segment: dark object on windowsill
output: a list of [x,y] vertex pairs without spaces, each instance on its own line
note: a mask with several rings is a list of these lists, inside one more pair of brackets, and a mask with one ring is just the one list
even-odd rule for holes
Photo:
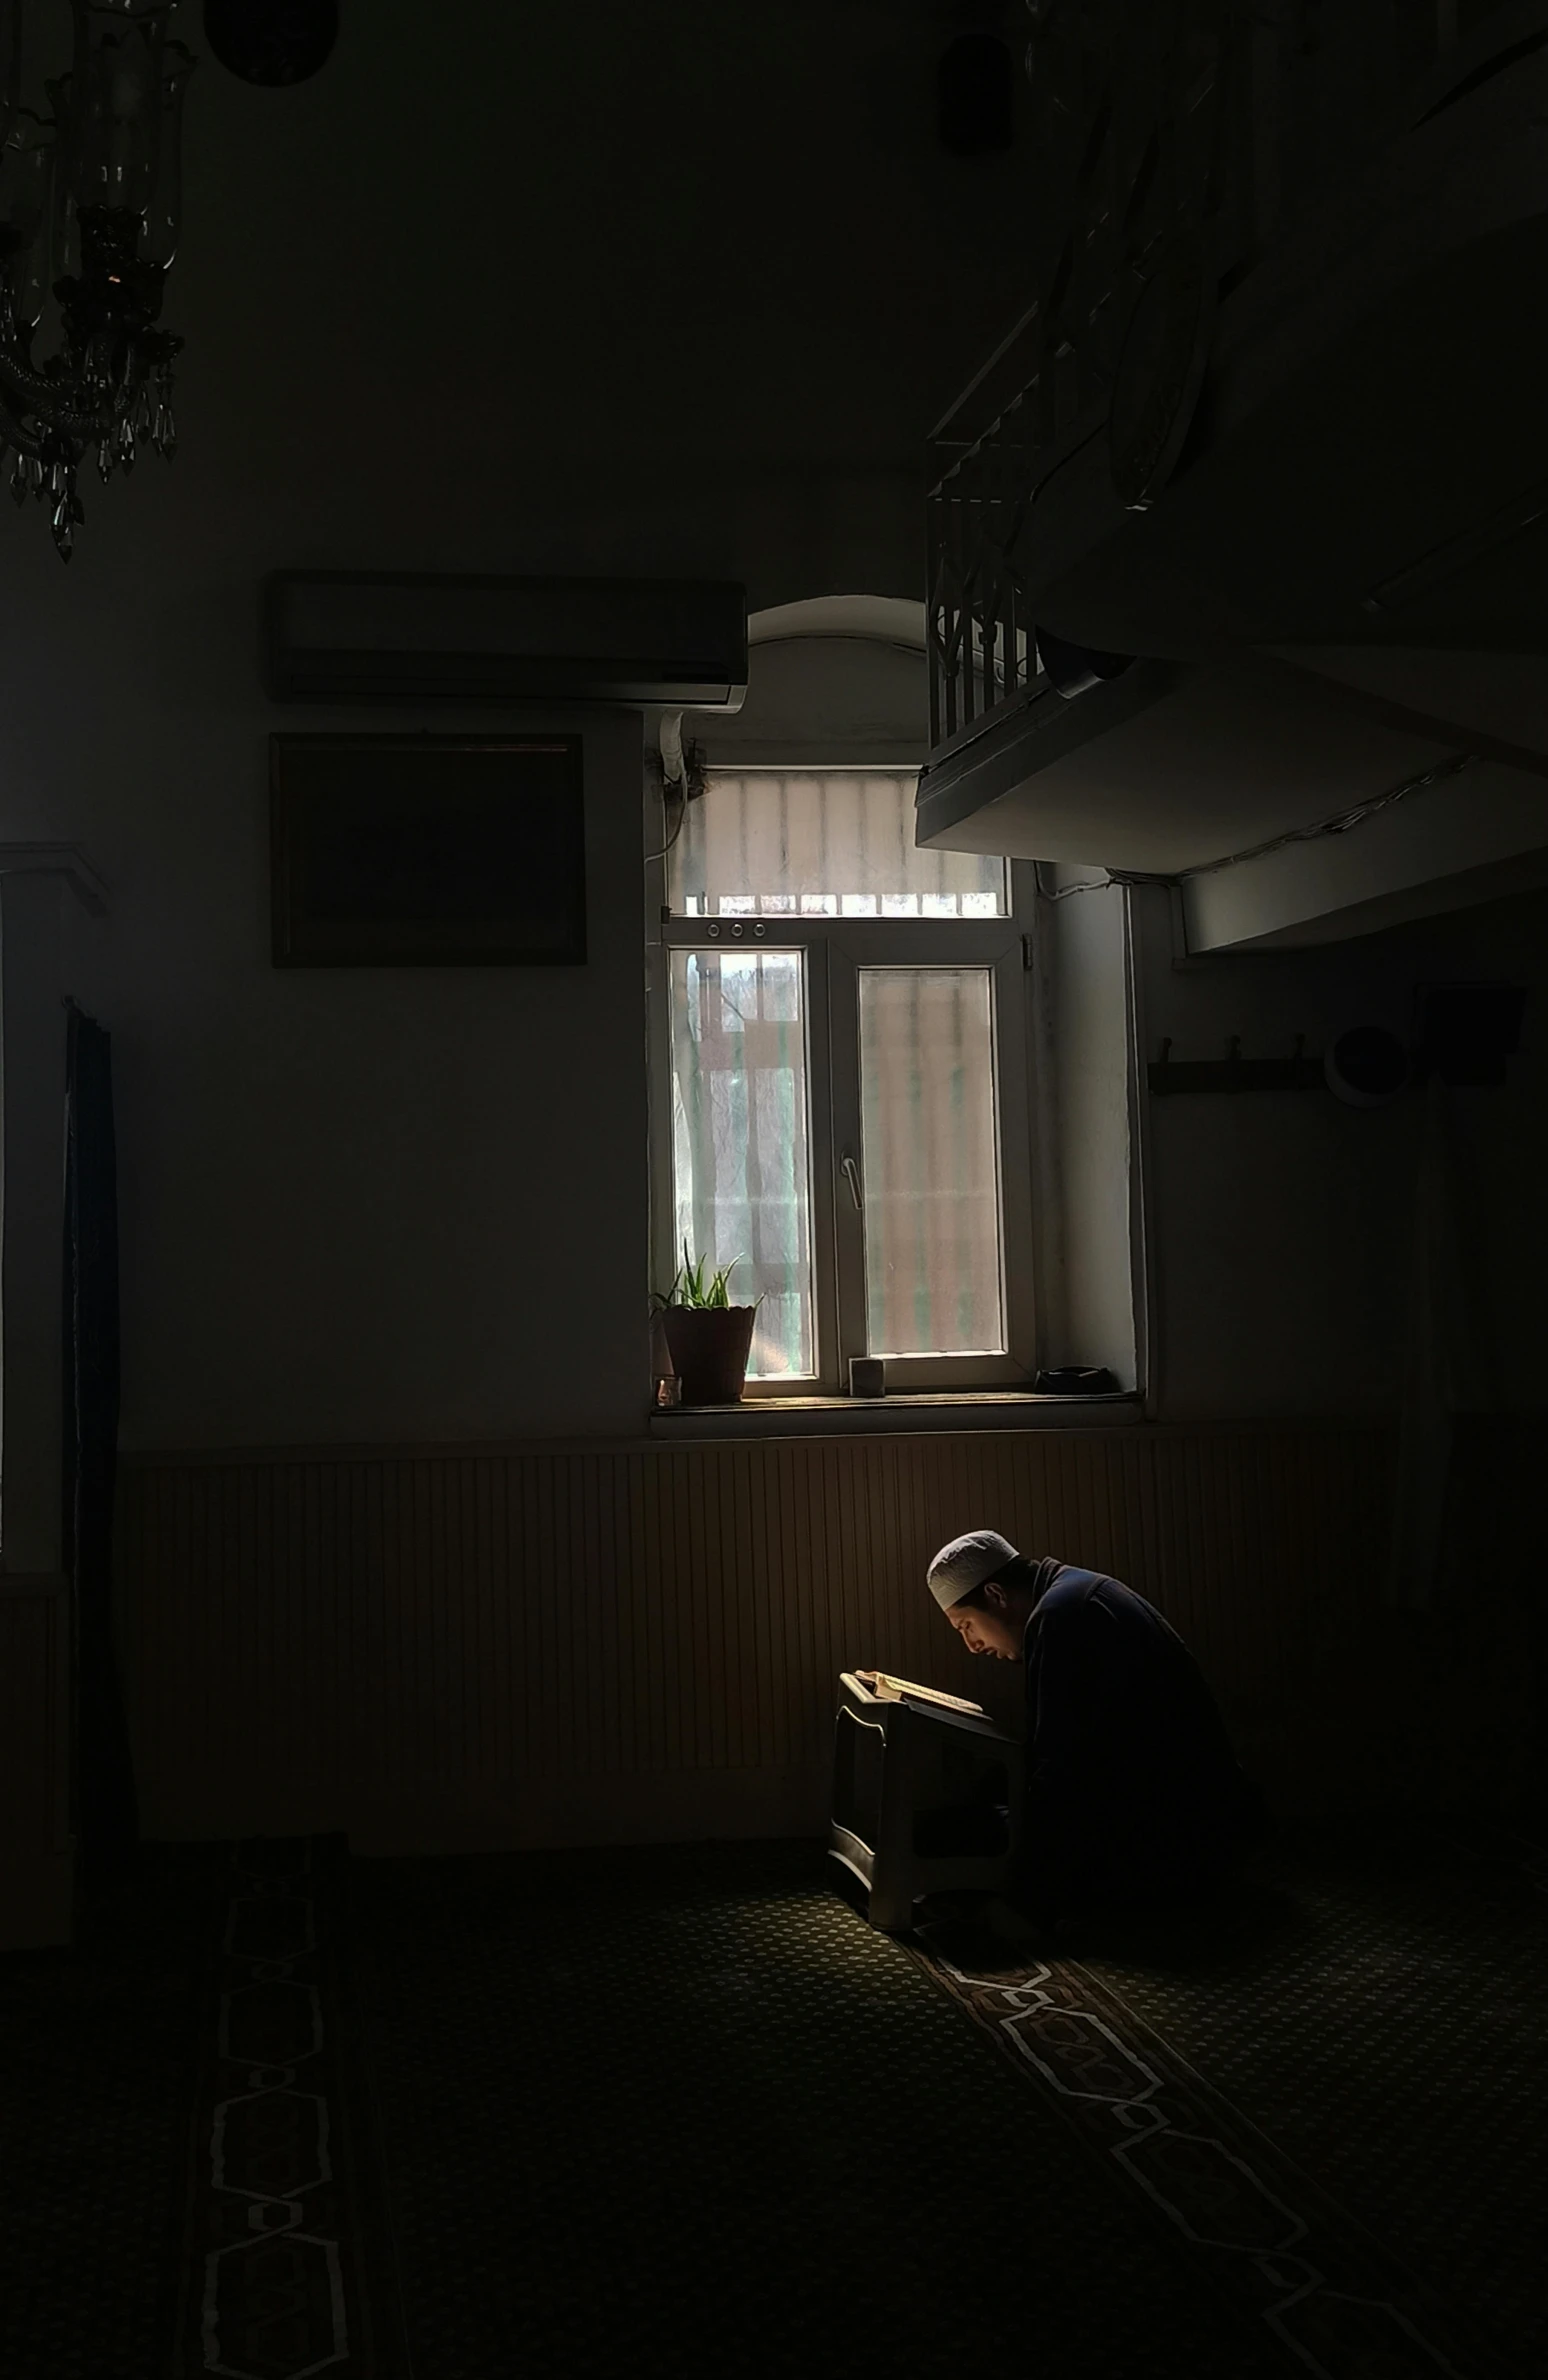
[[697,1307],[666,1305],[661,1312],[662,1325],[680,1389],[680,1403],[685,1406],[722,1406],[741,1403],[756,1313],[755,1306]]
[[857,1398],[878,1398],[886,1395],[886,1371],[884,1358],[867,1356],[851,1358],[849,1364],[849,1394]]
[[1497,1087],[1506,1081],[1506,1060],[1518,1052],[1526,995],[1523,988],[1497,981],[1493,983],[1420,985],[1416,997],[1416,1059],[1421,1080],[1433,1072],[1449,1087]]
[[219,62],[241,79],[262,86],[287,86],[309,79],[328,60],[339,31],[339,0],[204,0],[204,31],[211,50]]
[[1062,1367],[1039,1370],[1034,1379],[1034,1393],[1042,1395],[1104,1395],[1117,1393],[1119,1385],[1115,1376],[1108,1367]]

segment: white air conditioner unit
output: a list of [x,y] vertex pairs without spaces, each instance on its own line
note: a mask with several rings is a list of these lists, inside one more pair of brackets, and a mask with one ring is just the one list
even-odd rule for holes
[[266,582],[265,604],[270,691],[277,700],[417,702],[436,699],[647,704],[736,712],[744,701],[747,679],[746,589],[734,582],[282,572]]

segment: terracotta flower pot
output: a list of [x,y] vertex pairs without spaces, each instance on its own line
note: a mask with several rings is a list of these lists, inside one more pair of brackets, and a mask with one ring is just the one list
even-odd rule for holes
[[697,1308],[667,1306],[662,1317],[667,1344],[685,1405],[722,1405],[741,1401],[756,1313],[756,1307]]

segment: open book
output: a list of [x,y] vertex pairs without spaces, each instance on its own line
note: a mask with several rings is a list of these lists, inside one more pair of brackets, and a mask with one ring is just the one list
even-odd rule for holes
[[987,1718],[987,1712],[975,1702],[881,1672],[859,1669],[854,1674],[877,1699],[885,1701],[915,1701],[981,1719]]

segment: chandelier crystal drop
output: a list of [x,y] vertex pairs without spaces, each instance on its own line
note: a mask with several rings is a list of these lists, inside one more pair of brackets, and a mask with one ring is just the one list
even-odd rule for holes
[[[171,367],[183,341],[158,326],[165,280],[179,230],[181,116],[194,56],[168,33],[176,0],[72,0],[74,52],[68,73],[44,85],[49,111],[41,115],[21,103],[28,76],[27,0],[0,0],[0,423],[0,464],[18,506],[30,495],[47,507],[57,551],[68,563],[83,512],[76,479],[92,449],[102,481],[132,468],[139,445],[149,442],[169,461],[175,449]],[[38,359],[33,350],[51,303],[58,322],[56,350]]]

